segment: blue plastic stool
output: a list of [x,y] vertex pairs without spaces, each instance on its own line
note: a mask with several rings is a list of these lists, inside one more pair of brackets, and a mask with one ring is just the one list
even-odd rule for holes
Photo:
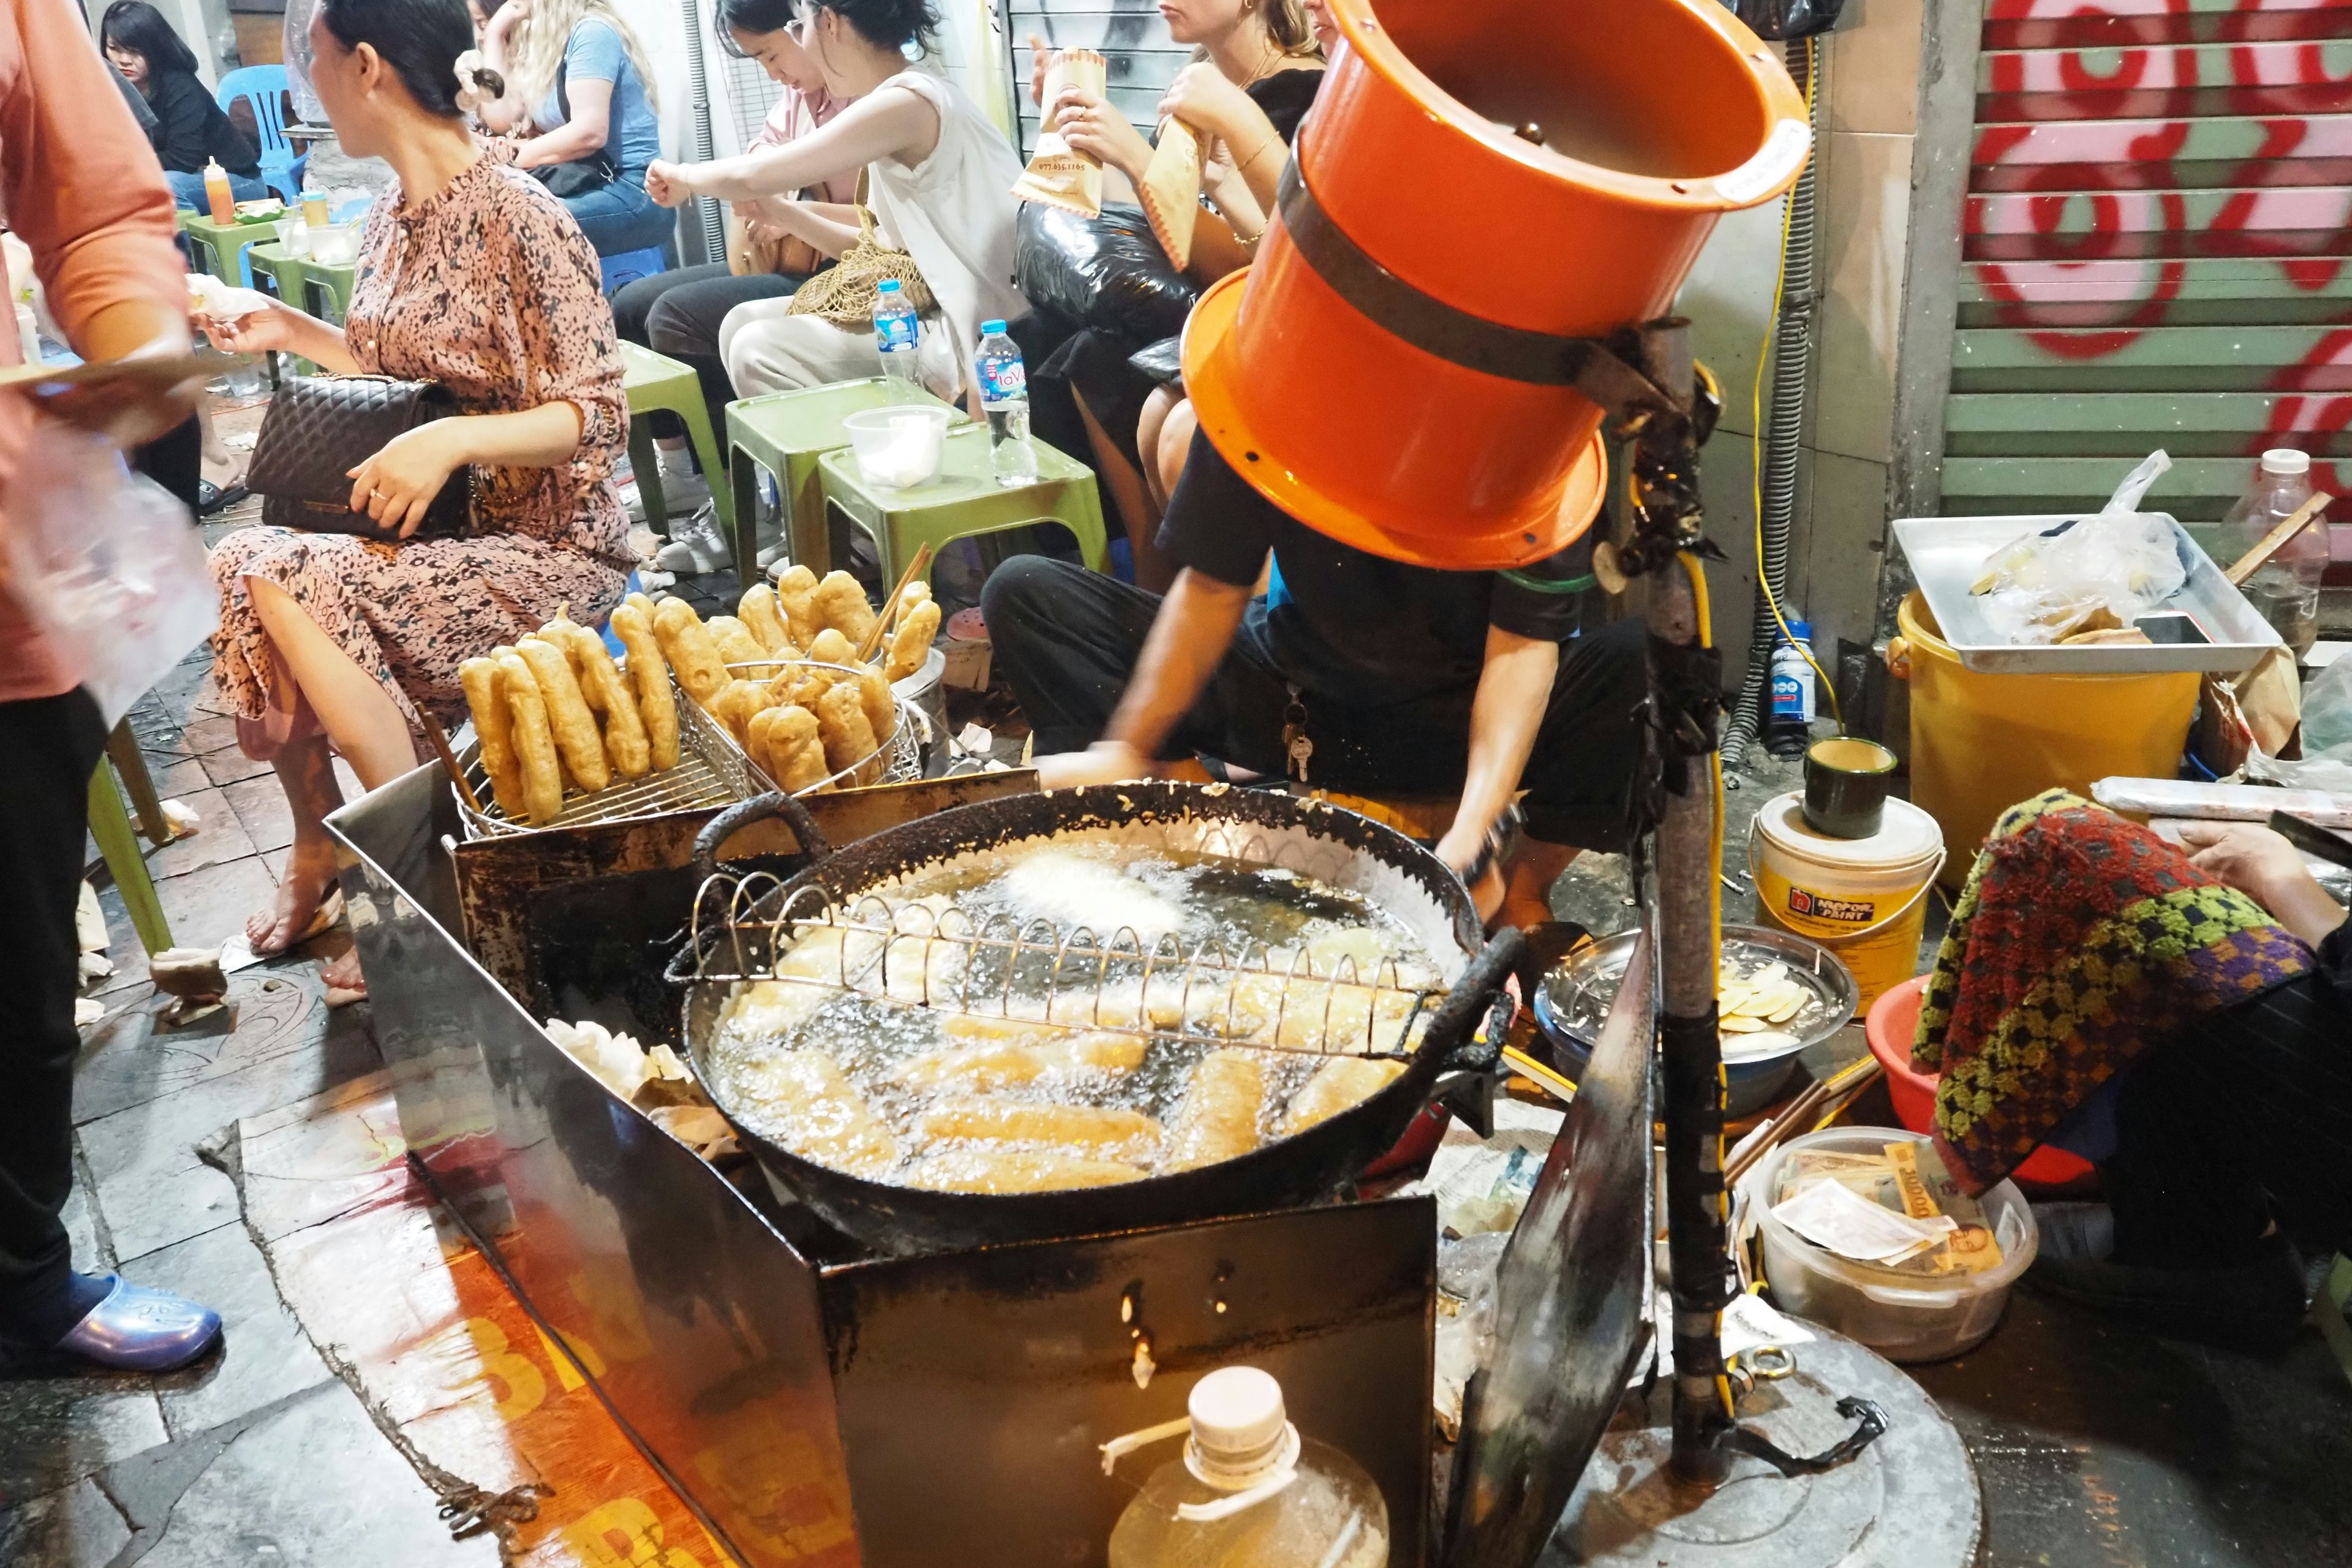
[[290,206],[299,203],[307,153],[298,157],[284,133],[286,97],[289,89],[288,74],[282,63],[244,67],[221,78],[215,99],[226,113],[239,98],[247,100],[255,121],[259,148],[260,177]]
[[608,295],[628,283],[660,274],[667,269],[663,248],[658,246],[599,258],[604,291]]
[[[609,652],[617,659],[625,658],[625,647],[612,629],[608,616],[601,630],[603,639]],[[643,592],[643,586],[637,572],[632,569],[625,587],[625,599],[628,595]]]

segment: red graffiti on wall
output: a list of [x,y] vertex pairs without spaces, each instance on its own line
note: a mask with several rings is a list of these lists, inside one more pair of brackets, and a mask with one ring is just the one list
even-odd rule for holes
[[[2199,259],[2256,264],[2252,269],[2209,275],[2251,300],[2269,297],[2283,279],[2292,299],[2328,300],[2352,259],[2352,6],[2342,0],[2241,0],[2231,13],[2191,13],[2186,0],[1993,0],[1987,13],[1979,117],[1963,234],[1967,263],[1997,319],[2057,361],[2086,363],[2126,353],[2155,329],[2234,319],[2209,314],[2191,289]],[[2294,363],[2279,367],[2263,389],[2276,395],[2249,452],[2285,441],[2315,447],[2352,428],[2352,327],[2325,331]],[[2314,478],[2341,494],[2351,461]],[[2319,319],[2352,322],[2352,299]],[[2305,306],[2280,318],[2294,323],[2314,319]]]

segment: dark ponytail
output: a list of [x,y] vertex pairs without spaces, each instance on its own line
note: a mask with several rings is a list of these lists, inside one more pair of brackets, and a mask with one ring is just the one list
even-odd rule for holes
[[797,18],[797,0],[719,0],[713,19],[720,44],[730,54],[741,58],[743,51],[736,41],[736,35],[762,36],[789,28]]
[[[478,47],[465,0],[322,0],[318,12],[328,29],[347,50],[369,44],[400,79],[410,95],[425,111],[447,119],[461,118],[467,109],[458,101],[457,58]],[[485,65],[469,71],[470,80],[463,85],[486,101],[504,95],[504,79]]]
[[941,18],[931,0],[808,0],[813,9],[831,11],[842,16],[866,41],[885,49],[902,50],[908,43],[916,43],[925,55],[935,51]]

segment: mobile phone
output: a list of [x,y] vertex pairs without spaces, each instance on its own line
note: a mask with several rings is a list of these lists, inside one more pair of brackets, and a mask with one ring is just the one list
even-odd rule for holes
[[2157,612],[2137,617],[2134,623],[2135,627],[2143,632],[2151,643],[2160,645],[2210,645],[2212,640],[2200,622],[2191,615],[2183,611]]

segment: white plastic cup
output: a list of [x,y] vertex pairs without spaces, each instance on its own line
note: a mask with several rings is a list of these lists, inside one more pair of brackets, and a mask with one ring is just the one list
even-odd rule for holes
[[941,407],[901,405],[851,413],[843,418],[860,472],[869,483],[888,488],[909,489],[931,482],[940,473],[950,411]]

